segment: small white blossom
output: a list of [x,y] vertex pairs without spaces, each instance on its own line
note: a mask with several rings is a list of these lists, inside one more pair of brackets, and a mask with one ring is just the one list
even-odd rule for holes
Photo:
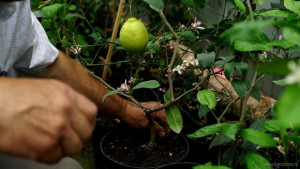
[[179,72],[177,73],[181,75],[184,68],[182,67],[184,66],[178,65],[174,68],[173,68],[172,72]]
[[116,89],[124,92],[124,93],[129,94],[130,87],[131,86],[127,85],[127,81],[125,78],[125,82],[122,84],[121,85],[119,88]]
[[286,154],[285,151],[284,147],[280,145],[278,146],[277,147],[278,151],[284,155]]
[[201,22],[196,20],[196,18],[195,18],[193,23],[191,23],[192,28],[195,28],[200,30],[204,30],[206,28],[202,27],[201,26]]
[[76,47],[71,47],[70,50],[72,54],[77,55],[75,54],[80,54],[81,52],[81,48],[78,46],[74,46]]
[[129,79],[128,83],[132,84],[136,82],[138,80],[136,78],[130,77],[130,81]]
[[164,93],[166,92],[166,88],[165,87],[163,88],[159,88],[159,92],[160,91]]
[[177,73],[181,75],[187,68],[191,67],[195,67],[199,65],[199,61],[192,56],[191,56],[187,58],[186,58],[181,65],[178,65],[174,68],[173,68],[172,72],[179,72]]
[[[288,63],[288,67],[291,71],[291,72],[287,77],[282,80],[276,81],[274,82],[280,85],[286,85],[291,84],[298,83],[300,87],[300,65],[297,65],[295,62],[292,61]],[[300,62],[298,63],[300,64]]]
[[279,35],[278,39],[279,41],[283,40],[283,36],[281,35]]

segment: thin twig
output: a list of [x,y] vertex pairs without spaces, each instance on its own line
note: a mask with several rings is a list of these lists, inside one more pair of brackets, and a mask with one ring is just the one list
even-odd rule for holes
[[172,69],[175,62],[176,56],[178,50],[178,46],[180,38],[179,37],[173,29],[171,25],[169,23],[165,17],[165,16],[161,10],[160,9],[159,14],[162,20],[167,27],[173,35],[175,39],[175,46],[171,60],[171,61],[168,67],[168,80],[170,95],[170,101],[173,101],[174,99],[174,95],[172,79]]

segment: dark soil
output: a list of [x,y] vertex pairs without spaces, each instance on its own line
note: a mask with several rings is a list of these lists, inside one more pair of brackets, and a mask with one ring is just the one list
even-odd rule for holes
[[195,166],[197,165],[196,163],[182,162],[181,163],[167,164],[169,165],[162,166],[157,169],[192,169],[194,165]]
[[107,158],[109,158],[118,163],[123,164],[128,166],[141,167],[154,167],[182,160],[186,155],[188,151],[188,145],[185,139],[179,135],[172,135],[167,138],[161,138],[157,137],[155,145],[153,149],[150,149],[148,146],[149,130],[140,130],[132,132],[133,131],[127,132],[123,130],[117,130],[108,134],[102,142],[102,151],[105,152]]

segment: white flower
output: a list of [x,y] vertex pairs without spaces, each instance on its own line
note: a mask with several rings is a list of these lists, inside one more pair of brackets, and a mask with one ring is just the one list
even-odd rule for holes
[[172,72],[179,72],[177,73],[181,75],[183,72],[184,71],[188,68],[190,67],[194,67],[199,65],[199,61],[192,56],[191,56],[187,58],[186,58],[181,65],[178,65],[174,68],[173,68]]
[[75,55],[76,54],[80,54],[81,52],[81,48],[78,46],[74,46],[76,47],[71,47],[70,49],[71,53]]
[[298,65],[294,62],[292,61],[288,63],[288,67],[291,71],[291,72],[287,77],[283,79],[278,81],[275,81],[273,82],[279,85],[286,85],[298,83],[300,87],[300,62],[299,60],[299,65]]
[[172,72],[177,72],[175,71],[179,72],[177,73],[181,75],[184,68],[182,67],[184,66],[178,65],[174,68],[173,68]]
[[280,146],[277,146],[278,151],[284,155],[285,155],[285,150],[283,146],[279,145]]
[[131,86],[127,85],[127,81],[125,78],[125,82],[122,84],[121,85],[119,88],[116,89],[122,91],[127,94],[128,94],[130,89],[130,87]]
[[129,79],[128,83],[132,84],[136,83],[137,79],[132,77],[130,77],[130,81]]
[[201,22],[196,20],[196,18],[195,18],[193,23],[191,23],[191,25],[192,27],[200,30],[204,30],[206,28],[202,27],[201,26]]

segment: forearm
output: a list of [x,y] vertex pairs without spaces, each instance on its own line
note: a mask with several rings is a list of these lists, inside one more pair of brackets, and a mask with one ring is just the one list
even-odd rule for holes
[[126,100],[125,100],[117,95],[113,95],[106,98],[104,102],[102,102],[103,96],[110,91],[110,90],[105,87],[102,83],[92,77],[85,68],[74,60],[70,58],[61,52],[59,52],[59,55],[55,62],[52,65],[48,66],[46,70],[37,76],[48,78],[53,78],[57,79],[66,83],[72,87],[79,92],[83,94],[89,98],[96,103],[101,113],[104,113],[112,116],[117,117],[122,119],[123,113],[126,107]]

